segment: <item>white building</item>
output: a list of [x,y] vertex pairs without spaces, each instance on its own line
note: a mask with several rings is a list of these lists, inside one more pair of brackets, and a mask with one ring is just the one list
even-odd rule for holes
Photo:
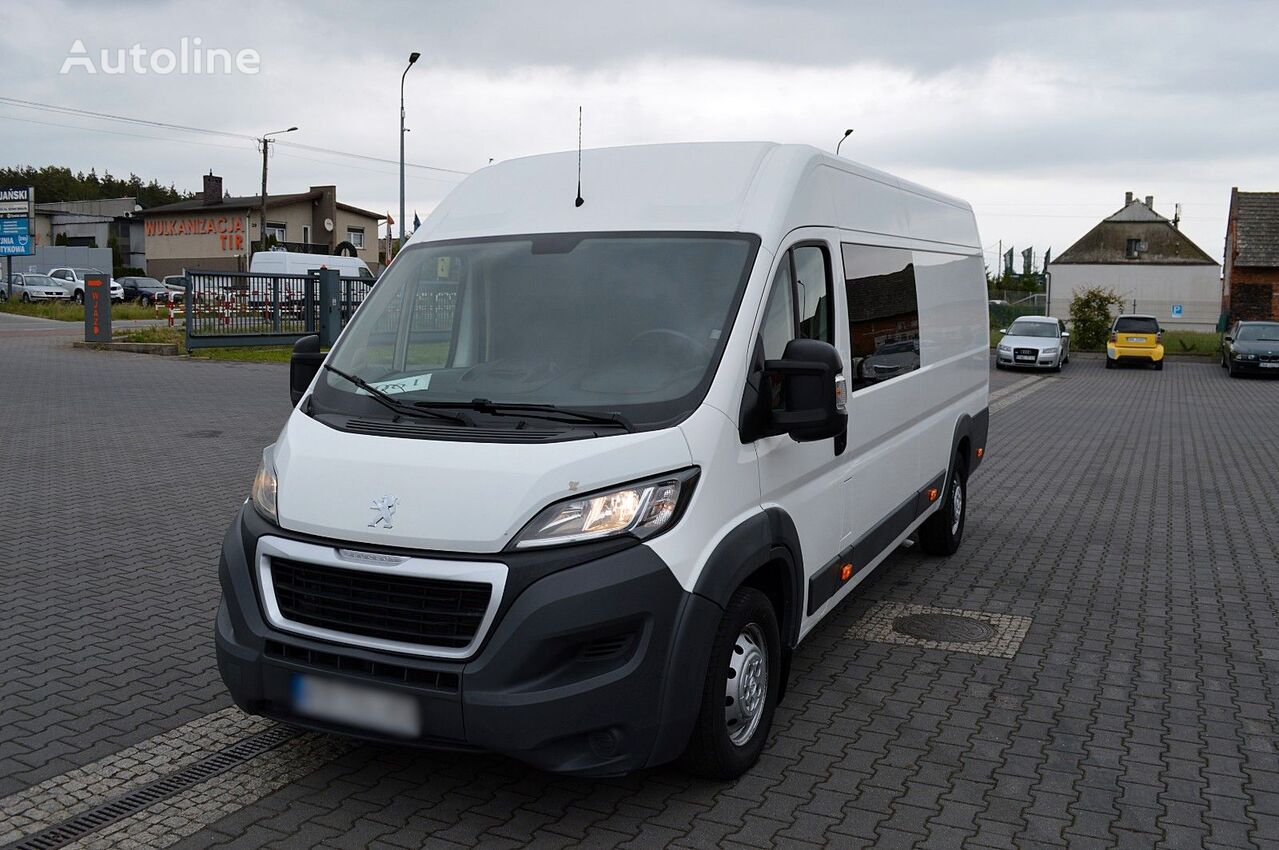
[[1153,196],[1138,201],[1129,191],[1122,209],[1099,223],[1048,265],[1049,315],[1066,318],[1075,292],[1093,285],[1115,290],[1124,300],[1124,311],[1156,315],[1166,329],[1215,331],[1221,308],[1221,266],[1178,229],[1178,220],[1169,220],[1153,211]]

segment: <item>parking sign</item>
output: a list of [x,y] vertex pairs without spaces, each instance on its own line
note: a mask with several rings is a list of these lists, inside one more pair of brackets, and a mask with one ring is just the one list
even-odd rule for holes
[[1171,307],[1171,318],[1181,318],[1183,315],[1183,305],[1179,304],[1172,304]]

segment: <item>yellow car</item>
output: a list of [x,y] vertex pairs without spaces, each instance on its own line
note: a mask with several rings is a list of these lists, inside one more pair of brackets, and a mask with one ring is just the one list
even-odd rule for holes
[[1158,370],[1162,370],[1165,352],[1162,343],[1162,331],[1156,317],[1148,315],[1126,314],[1117,317],[1113,322],[1107,345],[1106,369],[1111,369],[1124,362],[1151,364]]

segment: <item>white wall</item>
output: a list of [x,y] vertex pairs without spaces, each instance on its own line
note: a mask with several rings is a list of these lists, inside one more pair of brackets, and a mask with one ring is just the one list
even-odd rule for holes
[[[1068,320],[1070,303],[1076,290],[1092,286],[1100,286],[1113,289],[1123,298],[1125,311],[1156,315],[1162,326],[1169,329],[1214,331],[1220,312],[1220,265],[1089,265],[1052,263],[1049,267],[1051,278],[1051,297],[1047,314]],[[1170,313],[1173,304],[1182,304],[1183,317],[1175,320]]]

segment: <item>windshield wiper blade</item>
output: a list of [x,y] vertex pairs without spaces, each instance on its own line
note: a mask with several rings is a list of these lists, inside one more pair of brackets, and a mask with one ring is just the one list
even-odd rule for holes
[[363,390],[372,398],[398,414],[418,418],[433,417],[463,425],[471,425],[467,419],[459,415],[426,409],[417,405],[399,401],[383,391],[378,389],[359,376],[350,374],[328,364],[324,364],[324,368]]
[[526,416],[564,423],[580,423],[610,426],[632,432],[636,430],[634,426],[626,417],[616,411],[593,412],[561,407],[551,404],[542,404],[507,402],[494,402],[487,399],[477,398],[467,402],[413,402],[419,406],[468,409],[499,416]]

